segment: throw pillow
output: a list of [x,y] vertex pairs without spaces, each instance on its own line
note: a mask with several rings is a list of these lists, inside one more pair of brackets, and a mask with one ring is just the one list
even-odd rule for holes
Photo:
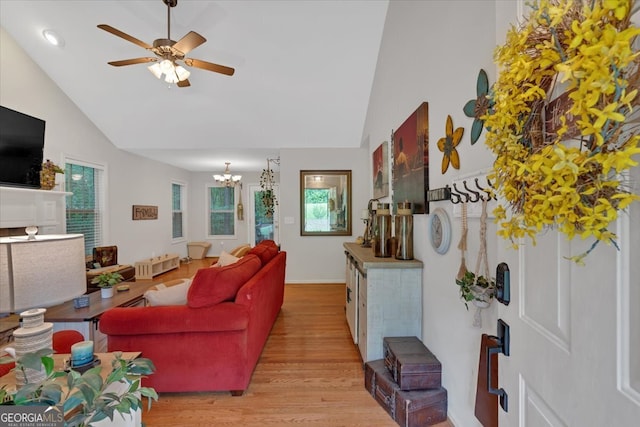
[[229,265],[230,265],[236,262],[241,258],[228,253],[224,251],[222,251],[218,259],[218,262],[213,265],[219,267],[223,267]]
[[261,267],[260,259],[254,255],[247,255],[233,264],[218,268],[200,268],[194,277],[190,288],[187,295],[187,303],[189,307],[198,308],[212,306],[225,301],[229,301],[234,299],[238,291]]
[[279,248],[276,243],[272,240],[263,240],[257,245],[247,253],[256,255],[260,258],[262,265],[266,265],[272,258],[276,256],[279,251]]
[[148,306],[183,305],[187,303],[187,294],[191,283],[191,279],[182,279],[174,283],[160,284],[156,285],[151,289],[147,290],[144,294]]
[[251,245],[247,243],[239,246],[235,248],[230,251],[230,254],[240,258],[247,254],[250,250],[251,249]]

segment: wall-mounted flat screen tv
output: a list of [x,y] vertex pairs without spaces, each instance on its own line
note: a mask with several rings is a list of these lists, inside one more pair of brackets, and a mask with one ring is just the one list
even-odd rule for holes
[[40,172],[42,168],[45,128],[45,121],[5,107],[0,105],[0,185],[7,186],[15,186],[35,188],[40,188]]

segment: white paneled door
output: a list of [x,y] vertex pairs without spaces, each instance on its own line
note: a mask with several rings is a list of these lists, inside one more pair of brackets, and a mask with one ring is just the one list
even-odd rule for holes
[[[524,427],[561,426],[610,426],[623,427],[640,425],[640,203],[636,203],[618,219],[618,249],[601,243],[586,259],[586,266],[579,266],[563,257],[582,253],[592,242],[576,239],[568,241],[564,235],[551,231],[540,237],[535,247],[527,242],[516,252],[505,242],[499,242],[498,261],[507,263],[510,271],[511,301],[507,307],[499,303],[499,317],[510,326],[510,356],[499,355],[499,384],[493,387],[503,388],[508,396],[508,412],[499,408],[499,425]],[[630,181],[640,185],[640,166],[632,171]]]
[[[594,242],[577,238],[570,241],[562,234],[550,230],[538,238],[535,246],[528,240],[517,250],[512,249],[509,242],[498,239],[497,259],[508,264],[510,275],[511,301],[508,306],[498,304],[499,318],[510,326],[510,356],[499,355],[499,382],[492,387],[503,389],[508,397],[508,410],[499,409],[499,426],[504,427],[529,427],[564,426],[597,427],[604,426],[627,427],[640,425],[640,203],[636,202],[618,218],[616,227],[618,248],[601,243],[585,260],[586,266],[579,266],[565,258],[585,252]],[[633,193],[640,194],[640,166],[636,166],[625,179]],[[518,0],[516,15],[523,17],[524,1]],[[637,13],[632,21],[639,21]]]

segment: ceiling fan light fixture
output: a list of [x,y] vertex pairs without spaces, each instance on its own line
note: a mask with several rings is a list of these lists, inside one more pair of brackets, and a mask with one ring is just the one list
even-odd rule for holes
[[159,62],[158,64],[157,62],[152,65],[148,67],[149,71],[157,78],[160,79],[162,76],[162,72]]
[[178,82],[179,81],[178,76],[174,73],[170,73],[165,75],[165,82],[170,84],[174,84]]
[[191,74],[188,70],[183,67],[179,65],[175,68],[175,72],[177,76],[179,81],[183,81],[189,78],[190,74]]
[[175,69],[174,65],[171,60],[165,59],[159,63],[161,71],[166,75],[173,73],[174,73]]
[[[190,72],[175,61],[183,61],[188,66],[218,73],[225,75],[232,76],[235,70],[233,68],[192,58],[184,57],[191,51],[206,42],[206,38],[194,31],[190,31],[178,41],[171,40],[171,8],[176,7],[179,0],[162,0],[167,7],[167,37],[155,39],[151,45],[111,26],[106,24],[98,24],[98,28],[139,46],[155,54],[157,58],[145,57],[108,62],[108,64],[117,67],[144,63],[157,62],[147,68],[160,80],[164,76],[164,81],[170,84],[176,83],[179,88],[191,87],[189,80]],[[45,37],[49,38],[48,34],[42,33]],[[60,37],[53,40],[62,40]]]

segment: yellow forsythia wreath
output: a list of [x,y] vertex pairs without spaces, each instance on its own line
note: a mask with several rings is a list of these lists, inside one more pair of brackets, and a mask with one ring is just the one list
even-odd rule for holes
[[[571,238],[577,235],[596,239],[589,252],[601,241],[615,244],[615,234],[607,228],[618,216],[618,212],[640,197],[630,192],[624,180],[624,172],[639,163],[633,157],[640,153],[638,129],[640,68],[637,46],[634,41],[640,30],[631,24],[629,18],[634,2],[629,0],[595,0],[591,1],[541,0],[532,6],[532,12],[520,28],[511,27],[504,45],[497,48],[494,57],[501,71],[489,95],[491,108],[483,118],[487,129],[486,144],[497,157],[490,176],[496,182],[495,187],[508,205],[509,211],[500,204],[494,212],[501,236],[515,243],[518,238],[529,236],[535,244],[535,236],[545,228],[554,227]],[[560,126],[556,132],[544,134],[545,109],[555,88],[558,92],[558,84],[569,99],[566,113],[559,119]],[[572,258],[580,264],[586,253]]]

